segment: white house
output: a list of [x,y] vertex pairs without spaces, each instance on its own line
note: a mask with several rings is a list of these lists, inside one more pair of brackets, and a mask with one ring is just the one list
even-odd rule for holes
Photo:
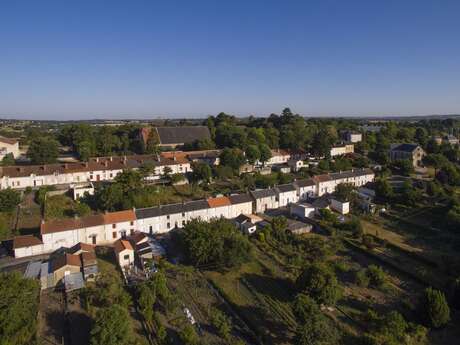
[[11,154],[14,158],[18,158],[20,154],[19,149],[19,142],[15,139],[0,137],[0,160],[4,158],[6,155]]
[[303,201],[317,194],[316,186],[316,182],[312,179],[301,179],[303,180],[298,180],[294,182],[295,187],[296,186],[298,194],[299,200]]
[[308,164],[305,163],[304,160],[300,159],[290,159],[287,163],[291,170],[295,172],[299,171],[300,169],[308,167]]
[[134,265],[134,250],[131,244],[128,240],[120,239],[114,243],[114,250],[118,264],[122,268],[128,267]]
[[279,149],[275,149],[277,150],[271,150],[271,158],[264,164],[267,165],[279,165],[287,163],[291,156],[290,152],[285,150]]
[[344,140],[347,142],[354,143],[361,142],[362,140],[362,134],[358,132],[352,131],[346,131],[344,134]]
[[354,153],[354,145],[352,144],[343,144],[341,145],[332,147],[330,150],[330,157],[332,157]]
[[73,199],[76,200],[84,196],[86,192],[89,195],[94,195],[94,191],[95,191],[93,183],[88,183],[90,184],[77,185],[73,184],[69,187],[71,187]]
[[20,166],[10,166],[0,167],[0,189],[10,188],[17,189],[23,189],[27,187],[37,187],[47,185],[72,184],[76,184],[88,182],[111,181],[122,171],[131,169],[136,170],[145,165],[151,165],[154,171],[149,179],[157,179],[164,174],[165,168],[169,166],[172,174],[192,172],[190,161],[185,158],[175,158],[171,159],[153,155],[135,155],[133,156],[109,157],[100,157],[92,158],[87,162]]
[[284,184],[282,185],[278,185],[275,189],[277,193],[278,203],[278,207],[283,207],[289,205],[290,203],[294,203],[298,201],[299,199],[296,187],[292,184]]
[[256,213],[262,213],[270,209],[274,209],[279,207],[277,193],[274,188],[269,188],[271,189],[267,189],[251,191],[250,193],[254,200],[255,205],[254,209]]

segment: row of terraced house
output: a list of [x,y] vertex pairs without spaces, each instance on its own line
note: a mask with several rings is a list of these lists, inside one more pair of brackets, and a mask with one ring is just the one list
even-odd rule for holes
[[334,192],[339,183],[350,183],[357,187],[362,186],[374,180],[374,173],[369,168],[349,171],[319,175],[309,179],[295,181],[294,183],[279,185],[273,188],[250,191],[249,193],[231,195],[148,208],[98,214],[80,218],[72,218],[43,221],[40,228],[40,236],[18,236],[13,239],[13,248],[15,257],[23,257],[37,255],[52,252],[63,247],[69,248],[80,242],[98,245],[110,245],[119,239],[138,231],[151,234],[164,233],[176,228],[182,228],[188,222],[194,219],[200,219],[208,221],[214,218],[222,218],[233,219],[241,214],[262,213],[270,209],[275,209],[313,197]]

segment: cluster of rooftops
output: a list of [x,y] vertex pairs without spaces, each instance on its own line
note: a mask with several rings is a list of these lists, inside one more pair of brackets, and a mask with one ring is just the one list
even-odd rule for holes
[[185,164],[190,162],[186,157],[179,155],[168,158],[158,155],[133,155],[131,156],[122,156],[104,157],[92,158],[87,162],[37,165],[13,166],[0,167],[0,177],[24,177],[32,175],[40,176],[44,175],[76,173],[81,172],[114,170],[135,169],[147,164],[154,166],[164,166],[181,164]]
[[[318,183],[366,175],[374,173],[369,169],[359,169],[357,170],[320,175],[307,179],[298,180],[292,183],[288,184],[279,185],[273,188],[263,189],[251,191],[247,193],[196,200],[173,204],[161,205],[153,207],[112,212],[107,212],[78,218],[68,218],[43,221],[40,227],[40,231],[41,235],[90,227],[116,223],[129,222],[133,225],[135,220],[196,211],[246,203],[251,203],[259,199],[275,196],[281,193],[293,192],[302,187],[314,186]],[[42,244],[41,240],[37,237],[28,235],[15,237],[13,242],[14,248],[18,248]]]

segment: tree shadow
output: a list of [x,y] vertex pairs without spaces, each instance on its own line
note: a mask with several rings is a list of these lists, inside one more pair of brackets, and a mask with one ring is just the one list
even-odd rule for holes
[[260,307],[250,306],[240,306],[239,309],[241,315],[250,328],[256,333],[260,340],[258,343],[262,343],[268,345],[291,344],[293,339],[292,340],[293,334],[289,332],[288,328],[285,323],[272,318],[270,312]]
[[92,319],[85,313],[76,311],[72,311],[67,314],[67,318],[69,325],[69,331],[71,340],[71,344],[89,344],[90,340],[90,333],[92,326]]
[[291,280],[275,277],[255,274],[251,273],[243,274],[243,278],[250,284],[252,288],[256,289],[258,293],[265,295],[282,302],[290,302],[295,294],[295,288]]

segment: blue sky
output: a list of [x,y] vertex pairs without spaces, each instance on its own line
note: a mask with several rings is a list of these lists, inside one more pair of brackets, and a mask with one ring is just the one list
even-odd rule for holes
[[290,0],[174,1],[136,0],[110,1],[88,0],[68,1],[4,0],[0,2],[0,116],[42,119],[134,118],[204,116],[222,111],[238,115],[266,115],[288,106],[294,111],[306,115],[392,115],[460,113],[460,28],[459,24],[460,0],[409,1],[401,0],[336,0],[298,1]]

